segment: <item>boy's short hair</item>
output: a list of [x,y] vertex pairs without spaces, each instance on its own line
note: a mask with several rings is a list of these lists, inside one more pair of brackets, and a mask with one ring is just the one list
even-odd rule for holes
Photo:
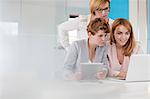
[[110,28],[109,25],[104,19],[100,18],[96,18],[96,19],[90,21],[90,22],[87,27],[87,32],[89,33],[90,31],[92,35],[95,35],[99,30],[103,30],[105,33],[109,33],[110,32]]

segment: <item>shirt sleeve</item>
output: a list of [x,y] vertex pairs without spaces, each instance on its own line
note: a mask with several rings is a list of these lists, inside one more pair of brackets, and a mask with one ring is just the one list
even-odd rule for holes
[[65,48],[69,46],[70,45],[69,42],[69,36],[68,32],[74,30],[78,29],[79,22],[79,18],[78,17],[72,20],[69,20],[63,23],[59,24],[57,28],[58,32],[58,40],[63,47]]
[[111,77],[114,77],[119,76],[117,75],[121,72],[118,70],[116,70],[112,68],[113,62],[115,60],[111,60],[114,58],[111,56],[115,55],[113,52],[113,45],[108,45],[108,50],[107,54],[108,62],[108,67],[109,73],[107,74]]
[[102,62],[107,69],[108,69],[109,66],[107,53],[108,52],[108,48],[109,47],[105,46],[103,57]]
[[113,77],[117,77],[119,75],[120,71],[114,70],[113,71],[110,67],[109,70],[109,76]]
[[72,43],[71,47],[70,45],[68,52],[67,50],[67,54],[64,62],[63,73],[63,78],[66,80],[70,80],[71,79],[76,68],[77,67],[75,67],[78,55],[77,46],[76,48],[76,43],[74,43],[76,42]]

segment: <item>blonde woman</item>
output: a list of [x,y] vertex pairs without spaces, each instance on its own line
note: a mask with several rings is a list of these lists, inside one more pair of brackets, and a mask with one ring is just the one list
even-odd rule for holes
[[74,19],[75,20],[70,20],[60,24],[58,27],[58,42],[62,45],[63,49],[64,47],[67,51],[70,45],[69,42],[69,31],[76,30],[77,30],[77,40],[85,39],[88,38],[88,34],[87,36],[86,31],[87,24],[88,24],[90,20],[92,20],[96,18],[101,18],[105,20],[105,21],[109,23],[110,27],[113,21],[112,19],[108,18],[108,16],[110,9],[110,0],[90,0],[90,15],[78,15],[80,16]]
[[110,34],[110,45],[108,51],[108,55],[110,66],[109,75],[112,77],[116,77],[120,79],[125,79],[126,77],[126,75],[130,59],[130,57],[132,54],[136,54],[143,53],[143,52],[139,43],[135,41],[133,30],[131,24],[128,20],[121,18],[119,18],[115,20],[112,25],[112,30]]

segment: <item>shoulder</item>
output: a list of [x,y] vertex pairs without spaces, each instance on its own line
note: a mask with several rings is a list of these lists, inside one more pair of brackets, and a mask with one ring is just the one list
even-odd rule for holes
[[69,47],[69,51],[75,53],[79,53],[82,49],[83,51],[87,48],[86,45],[87,47],[86,40],[86,39],[82,40],[78,40],[73,42]]
[[76,48],[84,47],[86,45],[87,41],[87,39],[83,39],[81,40],[77,40],[72,43],[72,45],[78,47]]
[[80,21],[79,17],[77,17],[71,20],[68,20],[59,24],[58,27],[60,28],[66,26],[67,26],[78,23]]
[[96,47],[100,50],[100,49],[107,50],[108,49],[108,45],[106,43],[105,45]]
[[113,25],[111,24],[115,21],[113,19],[109,18],[109,24]]
[[116,46],[115,43],[109,44],[111,43],[107,43],[108,49],[111,49],[115,47]]
[[82,40],[77,40],[72,43],[80,44],[84,43],[88,40],[86,39],[80,39]]
[[112,27],[112,25],[114,21],[113,19],[109,18],[109,25],[111,29]]
[[108,55],[111,55],[115,52],[116,48],[116,47],[115,43],[110,44],[109,42],[108,47]]
[[79,17],[80,21],[87,22],[88,21],[89,15],[79,15]]
[[140,41],[136,41],[136,45],[133,51],[133,54],[142,54],[143,52],[142,45]]

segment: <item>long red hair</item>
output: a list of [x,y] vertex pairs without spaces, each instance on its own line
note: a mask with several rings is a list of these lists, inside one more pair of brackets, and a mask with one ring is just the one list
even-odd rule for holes
[[116,28],[121,25],[125,26],[128,30],[130,32],[130,36],[128,41],[127,42],[123,47],[125,57],[126,56],[131,56],[132,53],[136,45],[135,39],[134,36],[133,29],[131,24],[128,20],[121,18],[119,18],[115,20],[112,25],[112,30],[110,34],[110,44],[113,45],[111,44],[116,43],[116,41],[114,37],[114,33]]

